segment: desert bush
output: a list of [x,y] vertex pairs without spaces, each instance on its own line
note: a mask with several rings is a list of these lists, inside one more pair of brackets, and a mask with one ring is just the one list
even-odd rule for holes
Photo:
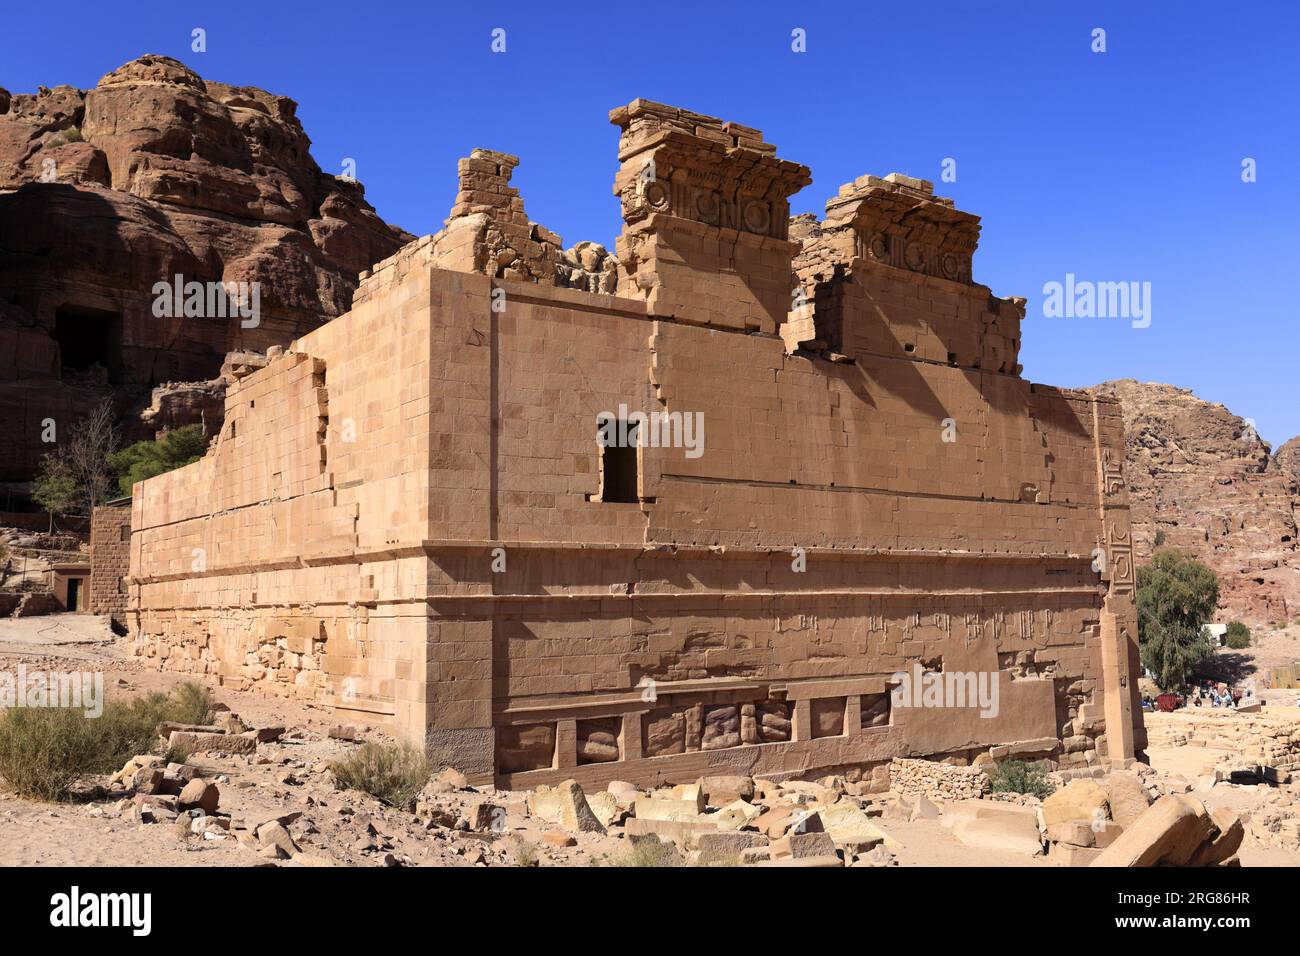
[[156,728],[164,720],[188,723],[204,723],[211,715],[211,699],[206,688],[188,682],[169,694],[155,692],[129,701],[107,700],[99,717],[87,717],[83,708],[41,708],[13,707],[0,712],[0,775],[11,790],[27,798],[55,801],[67,799],[75,783],[89,775],[113,773],[133,756],[151,752],[157,743]]
[[431,767],[424,753],[409,744],[389,745],[366,743],[343,758],[330,764],[330,769],[341,788],[358,790],[371,794],[390,806],[406,807],[423,788],[431,775]]
[[521,867],[533,867],[539,865],[539,859],[536,844],[522,838],[517,833],[507,838],[506,843],[507,850],[514,864]]
[[995,792],[1006,792],[1032,795],[1044,799],[1051,794],[1054,788],[1046,778],[1047,769],[1043,763],[1017,760],[1005,760],[997,765],[996,769],[989,775],[991,790]]
[[102,751],[96,736],[89,728],[95,720],[87,718],[81,710],[66,708],[24,708],[8,708],[0,717],[0,775],[11,790],[24,797],[51,801],[65,799],[74,783],[91,768],[101,766]]
[[1233,621],[1228,624],[1226,632],[1226,646],[1232,649],[1241,649],[1248,648],[1251,644],[1251,632],[1242,621]]
[[673,843],[652,838],[641,838],[634,842],[627,851],[610,859],[609,865],[617,867],[640,867],[649,868],[680,867],[685,865],[685,860],[678,852]]

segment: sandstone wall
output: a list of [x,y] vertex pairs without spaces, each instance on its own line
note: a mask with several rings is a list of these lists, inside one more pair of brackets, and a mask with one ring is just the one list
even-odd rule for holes
[[109,615],[114,624],[124,625],[127,606],[127,588],[124,580],[130,572],[131,512],[130,506],[101,506],[93,510],[90,531],[90,552],[89,613]]

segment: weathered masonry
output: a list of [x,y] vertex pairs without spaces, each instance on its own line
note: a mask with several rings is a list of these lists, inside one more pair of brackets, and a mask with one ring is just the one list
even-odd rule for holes
[[[778,158],[757,130],[638,99],[610,116],[621,131],[616,189],[625,223],[615,256],[588,242],[563,250],[559,237],[529,220],[509,178],[517,159],[480,149],[461,162],[459,199],[443,232],[412,243],[364,277],[352,311],[277,351],[228,390],[225,428],[204,460],[135,487],[128,605],[134,651],[164,666],[319,702],[389,726],[477,780],[518,787],[564,779],[692,780],[704,770],[786,774],[845,766],[883,770],[894,755],[1047,757],[1068,771],[1128,760],[1145,745],[1136,698],[1137,650],[1122,428],[1117,404],[1022,380],[1017,359],[1024,300],[996,298],[970,278],[979,221],[907,176],[863,177],[827,203],[827,218],[789,217],[788,197],[811,181],[807,168]],[[894,676],[920,666],[931,673],[991,675],[999,691],[997,709],[893,706]],[[632,448],[601,445],[601,422],[635,423],[637,412],[703,416],[702,443],[641,440]]]

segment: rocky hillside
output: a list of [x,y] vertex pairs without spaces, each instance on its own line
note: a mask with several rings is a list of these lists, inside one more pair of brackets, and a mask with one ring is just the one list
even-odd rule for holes
[[1187,390],[1163,384],[1123,380],[1104,383],[1088,390],[1120,399],[1127,441],[1127,473],[1131,495],[1134,538],[1138,561],[1145,560],[1157,545],[1176,546],[1193,551],[1220,575],[1222,601],[1229,613],[1260,624],[1300,616],[1300,550],[1297,545],[1297,519],[1300,515],[1300,439],[1291,439],[1274,454],[1243,419],[1221,405],[1203,401]]
[[[283,344],[349,308],[359,272],[389,256],[412,237],[383,221],[366,201],[360,184],[323,172],[309,153],[310,141],[297,117],[295,101],[263,90],[207,81],[175,59],[148,54],[108,74],[90,91],[62,85],[19,95],[0,89],[0,481],[28,478],[41,451],[40,423],[49,416],[64,423],[109,393],[125,417],[147,401],[151,389],[166,382],[212,379],[229,351]],[[260,312],[255,325],[236,316],[162,317],[155,314],[155,284],[181,275],[185,282],[259,283]]]

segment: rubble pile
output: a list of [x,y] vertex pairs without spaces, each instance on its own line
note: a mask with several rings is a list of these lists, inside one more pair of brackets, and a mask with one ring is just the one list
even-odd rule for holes
[[989,790],[989,778],[980,767],[962,767],[928,760],[896,758],[890,764],[890,785],[892,790],[908,795],[923,795],[932,799],[978,799]]

